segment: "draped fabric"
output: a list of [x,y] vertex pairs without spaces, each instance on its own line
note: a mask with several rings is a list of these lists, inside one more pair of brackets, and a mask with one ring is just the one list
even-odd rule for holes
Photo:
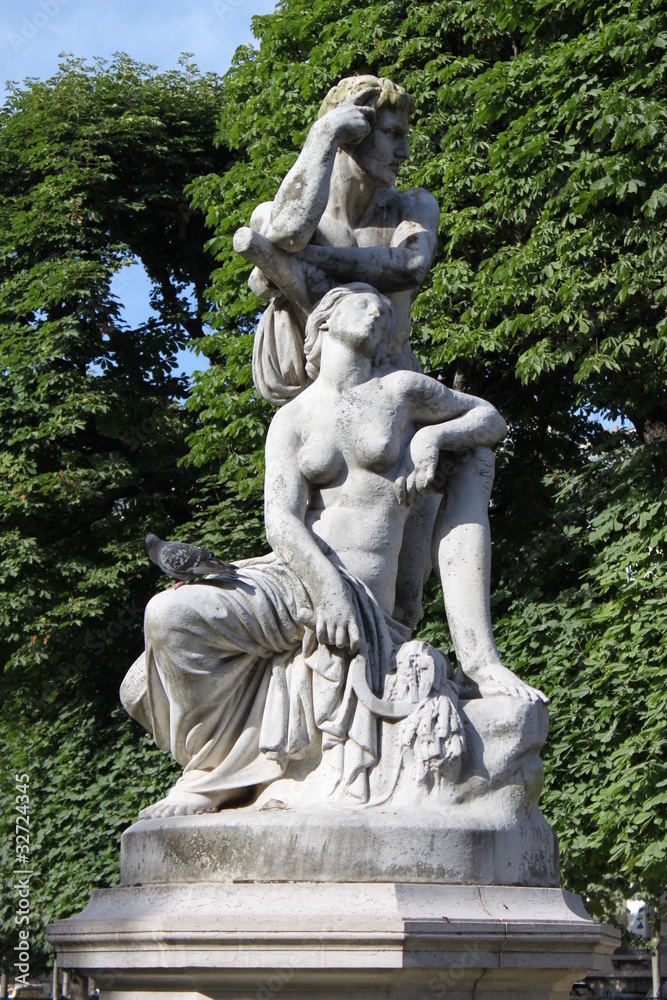
[[254,338],[252,366],[254,384],[265,400],[277,406],[281,406],[301,393],[307,384],[304,357],[304,334],[286,299],[272,299],[260,319]]
[[359,654],[350,662],[348,655],[318,645],[297,620],[298,609],[313,611],[313,603],[301,580],[274,555],[239,562],[235,583],[218,584],[214,579],[165,591],[151,600],[145,614],[146,649],[127,675],[120,695],[126,708],[185,769],[172,794],[182,790],[208,795],[265,784],[283,775],[290,760],[300,759],[321,734],[321,745],[347,793],[364,802],[368,796],[368,770],[378,762],[378,705],[384,694],[386,677],[395,669],[396,650],[410,637],[405,628],[385,615],[363,583],[341,570],[351,595],[362,639]]

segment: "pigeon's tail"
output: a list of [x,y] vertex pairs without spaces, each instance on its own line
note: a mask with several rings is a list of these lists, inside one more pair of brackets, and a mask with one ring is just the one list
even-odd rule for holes
[[197,567],[197,574],[215,575],[220,580],[233,581],[237,573],[237,569],[235,565],[215,560],[207,560],[199,563]]

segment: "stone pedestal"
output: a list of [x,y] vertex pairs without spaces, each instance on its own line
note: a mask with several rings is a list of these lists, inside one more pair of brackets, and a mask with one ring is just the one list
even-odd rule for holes
[[195,1000],[204,997],[234,1000],[293,998],[388,1000],[482,1000],[568,1000],[572,983],[590,969],[603,968],[617,942],[617,933],[596,924],[586,914],[579,897],[555,888],[396,883],[172,884],[95,891],[87,908],[76,917],[53,924],[49,935],[63,966],[82,970],[96,980],[102,1000]]
[[559,886],[558,841],[539,811],[496,829],[492,825],[499,818],[489,813],[486,824],[478,813],[464,817],[460,813],[414,807],[411,812],[389,808],[347,810],[321,807],[312,811],[272,807],[270,799],[263,808],[227,809],[222,813],[139,822],[123,833],[121,848],[121,881],[123,885],[214,882],[224,883],[245,882],[396,882],[541,886]]
[[[95,891],[87,908],[78,916],[55,923],[48,932],[62,966],[93,977],[103,1000],[296,1000],[350,998],[381,1000],[568,1000],[572,983],[592,969],[605,968],[619,936],[589,919],[579,898],[559,889],[558,843],[536,804],[543,779],[538,753],[547,732],[545,706],[501,698],[467,703],[465,712],[468,753],[459,780],[435,789],[414,782],[410,768],[398,769],[387,737],[382,759],[370,782],[373,799],[367,806],[316,799],[323,777],[320,760],[305,758],[286,777],[265,787],[251,804],[210,814],[139,821],[123,834],[121,849],[121,888]],[[393,798],[380,805],[383,772],[396,775]]]

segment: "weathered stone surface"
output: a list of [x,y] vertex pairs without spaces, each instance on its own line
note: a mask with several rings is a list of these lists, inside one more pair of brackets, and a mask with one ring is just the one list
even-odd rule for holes
[[[424,995],[455,1000],[567,1000],[573,980],[606,962],[618,936],[588,919],[579,899],[559,890],[556,840],[537,808],[543,773],[539,753],[548,732],[547,699],[500,663],[489,612],[490,544],[487,507],[493,480],[493,448],[507,428],[493,406],[422,375],[410,346],[411,303],[436,254],[439,209],[427,191],[394,189],[397,170],[407,155],[409,95],[389,81],[365,76],[344,81],[331,91],[298,159],[272,202],[258,207],[234,244],[255,266],[250,287],[269,303],[256,334],[253,370],[260,393],[282,407],[271,423],[266,451],[266,533],[273,554],[239,563],[234,573],[159,594],[146,609],[146,649],[122,685],[122,703],[185,768],[175,788],[123,835],[121,888],[94,892],[86,911],[49,929],[61,965],[93,976],[104,1000],[238,1000],[284,998],[423,1000]],[[458,667],[457,677],[443,652],[412,638],[430,565],[438,571]]]
[[479,826],[451,826],[445,813],[424,808],[407,817],[393,810],[377,809],[365,812],[276,810],[261,812],[237,809],[202,817],[186,817],[137,823],[122,835],[122,884],[213,881],[220,882],[257,881],[378,882],[393,881],[410,882],[475,883],[480,879],[491,885],[558,886],[557,839],[541,816],[499,831]]
[[[428,192],[395,190],[396,173],[407,154],[408,118],[414,104],[405,91],[388,80],[369,76],[345,79],[330,92],[298,158],[272,202],[259,206],[236,238],[237,249],[256,265],[250,284],[270,302],[257,331],[254,372],[260,392],[282,406],[271,422],[266,444],[265,527],[272,555],[244,561],[204,582],[158,594],[146,607],[146,652],[131,668],[120,693],[125,707],[185,769],[166,798],[142,810],[142,819],[201,813],[252,797],[261,786],[292,777],[301,760],[319,751],[322,767],[311,768],[305,785],[311,806],[332,797],[352,808],[391,800],[411,810],[425,800],[453,803],[495,790],[499,781],[515,787],[501,804],[516,824],[539,776],[539,763],[524,767],[525,791],[519,790],[520,770],[509,770],[498,725],[493,736],[501,767],[497,779],[484,771],[493,755],[468,745],[459,702],[465,697],[488,699],[502,726],[506,699],[535,706],[547,700],[501,663],[492,633],[489,604],[490,543],[487,508],[493,480],[493,447],[506,435],[505,421],[488,401],[453,390],[421,372],[409,344],[411,303],[432,262],[437,247],[438,207]],[[443,652],[411,636],[421,614],[422,588],[432,566],[438,568],[458,666],[457,680]],[[523,722],[515,733],[505,725],[506,743],[523,742]],[[199,550],[177,545],[200,564]]]
[[[327,780],[318,750],[294,767],[291,775],[268,786],[251,805],[204,816],[184,816],[138,822],[123,835],[121,851],[122,884],[211,881],[435,882],[538,886],[558,886],[558,842],[536,806],[543,779],[539,751],[547,734],[548,718],[545,705],[507,698],[463,703],[461,709],[469,753],[457,784],[444,783],[437,789],[424,786],[420,799],[416,797],[414,776],[397,767],[397,741],[385,738],[385,731],[398,723],[384,723],[383,745],[389,748],[371,776],[371,805],[364,807],[321,796]],[[388,803],[372,806],[373,795],[384,790]]]
[[599,968],[618,942],[618,934],[589,920],[579,898],[559,889],[504,887],[385,884],[217,885],[203,883],[96,891],[80,916],[53,924],[50,935],[66,968],[78,968],[93,976],[104,1000],[147,1000],[164,994],[186,1000],[201,996],[238,1000],[275,995],[303,998],[365,997],[374,1000],[416,1000],[426,996],[479,1000],[479,996],[494,1000],[567,1000],[572,982],[591,968]]

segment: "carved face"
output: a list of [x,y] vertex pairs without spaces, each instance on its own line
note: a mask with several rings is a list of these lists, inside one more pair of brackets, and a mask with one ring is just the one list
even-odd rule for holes
[[329,335],[347,344],[360,354],[367,357],[373,357],[382,341],[386,338],[392,318],[392,310],[388,301],[379,295],[370,293],[352,293],[346,296],[335,309],[329,321]]
[[407,111],[394,108],[385,104],[378,111],[376,123],[367,137],[355,147],[346,147],[347,152],[365,174],[379,187],[390,187],[394,185],[398,171],[403,162],[409,158],[407,139],[409,121]]

